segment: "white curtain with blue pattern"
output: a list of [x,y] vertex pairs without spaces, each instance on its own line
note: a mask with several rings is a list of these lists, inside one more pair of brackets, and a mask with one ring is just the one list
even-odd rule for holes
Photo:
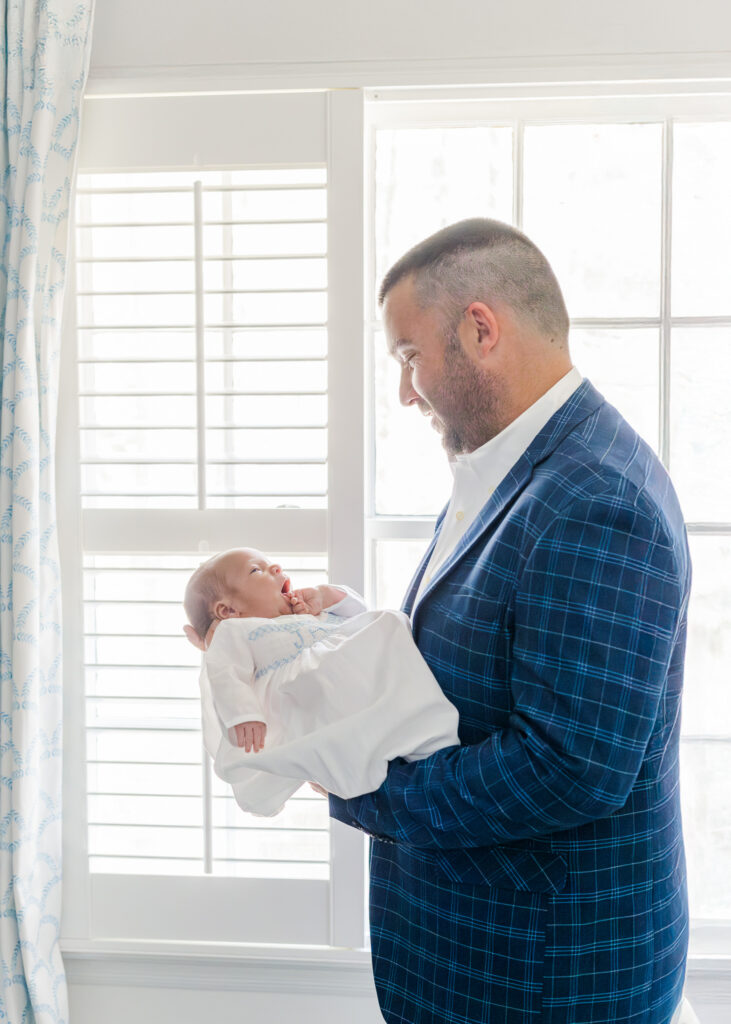
[[3,341],[0,419],[0,968],[0,1022],[11,1024],[57,1024],[68,1020],[66,984],[58,943],[61,906],[61,777],[62,713],[60,601],[54,490],[54,446],[61,323],[71,194],[82,96],[87,73],[93,0],[1,0],[4,11],[1,85],[4,89],[0,138],[3,198],[0,214],[2,261],[0,269],[0,335]]

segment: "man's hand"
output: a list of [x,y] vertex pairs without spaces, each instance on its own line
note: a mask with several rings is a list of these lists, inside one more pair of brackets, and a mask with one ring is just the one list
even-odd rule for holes
[[190,643],[205,653],[209,646],[220,620],[214,619],[207,632],[205,639],[202,639],[193,627],[187,623],[183,628]]
[[309,784],[312,789],[316,792],[327,798],[329,796],[328,792],[322,786],[317,783],[310,781]]
[[235,732],[236,746],[245,748],[246,753],[252,750],[257,753],[263,748],[267,727],[265,723],[258,721],[241,723],[236,724],[231,731]]
[[202,651],[206,650],[205,642],[191,625],[185,624],[183,628],[189,642]]
[[306,614],[319,615],[323,609],[323,596],[319,587],[309,587],[295,590],[291,592],[290,597],[292,605],[292,610],[294,614]]

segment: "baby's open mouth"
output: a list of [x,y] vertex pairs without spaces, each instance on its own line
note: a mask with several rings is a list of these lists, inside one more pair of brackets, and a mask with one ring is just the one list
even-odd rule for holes
[[281,589],[281,592],[286,595],[288,595],[290,591],[290,581],[288,577],[285,577],[285,579]]

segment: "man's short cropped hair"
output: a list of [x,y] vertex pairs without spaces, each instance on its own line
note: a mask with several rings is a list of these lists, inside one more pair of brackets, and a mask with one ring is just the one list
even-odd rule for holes
[[442,229],[416,245],[397,261],[385,275],[379,293],[379,305],[391,290],[403,278],[413,275],[417,300],[423,309],[436,307],[442,312],[446,329],[452,334],[471,301],[483,301],[486,305],[501,304],[509,306],[520,320],[529,323],[559,344],[567,344],[569,319],[559,284],[547,259],[534,243],[520,231],[501,221],[483,218],[475,218],[462,221]]

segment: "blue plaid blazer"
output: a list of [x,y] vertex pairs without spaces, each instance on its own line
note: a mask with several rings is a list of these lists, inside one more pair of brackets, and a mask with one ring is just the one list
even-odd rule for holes
[[[370,924],[374,973],[380,1005],[387,1024],[631,1024],[667,1024],[682,994],[687,946],[687,898],[678,786],[678,742],[690,566],[683,519],[672,485],[656,455],[586,380],[520,457],[421,597],[413,616],[413,635],[425,660],[460,714],[460,745],[415,762],[394,761],[380,790],[348,801],[330,797],[331,815],[371,834]],[[411,584],[404,610],[410,613],[431,546]]]

